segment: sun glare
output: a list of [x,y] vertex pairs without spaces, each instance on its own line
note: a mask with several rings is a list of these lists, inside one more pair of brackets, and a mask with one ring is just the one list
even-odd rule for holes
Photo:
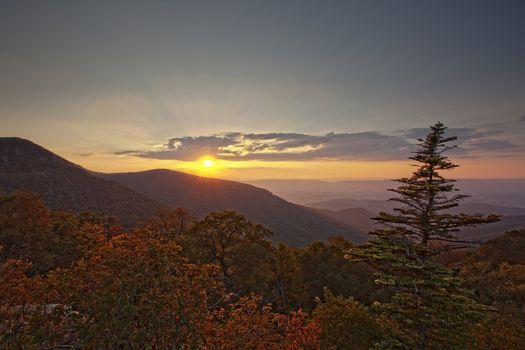
[[202,166],[206,168],[210,168],[213,167],[214,163],[212,159],[208,158],[205,158],[202,162]]
[[187,162],[187,170],[191,173],[199,176],[210,177],[217,177],[220,173],[222,167],[221,162],[217,160],[210,156],[204,156],[199,158],[192,162]]

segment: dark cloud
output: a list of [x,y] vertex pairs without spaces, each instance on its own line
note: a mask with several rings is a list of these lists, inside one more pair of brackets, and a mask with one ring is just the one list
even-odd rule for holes
[[525,122],[525,114],[523,117],[522,115],[519,119],[519,121],[524,122]]
[[[187,136],[169,139],[163,148],[143,151],[136,151],[132,150],[116,152],[115,155],[132,155],[140,157],[156,159],[168,159],[186,161],[192,161],[204,156],[211,156],[219,159],[232,160],[292,161],[323,160],[396,160],[406,159],[414,149],[415,139],[422,138],[428,134],[428,128],[415,128],[404,131],[400,131],[398,135],[386,135],[375,131],[371,132],[347,133],[329,133],[322,135],[315,135],[296,133],[249,133],[231,132],[206,136],[191,137]],[[515,152],[524,148],[510,140],[501,139],[501,127],[486,128],[448,128],[446,134],[450,136],[458,136],[457,147],[449,154],[464,157],[479,156],[482,151],[485,155]]]
[[468,145],[473,149],[484,150],[488,151],[493,150],[497,151],[500,150],[508,150],[513,149],[520,148],[520,146],[505,140],[485,140],[487,141],[474,142]]
[[172,138],[167,143],[163,149],[148,151],[124,151],[116,152],[117,155],[133,155],[146,158],[182,160],[183,161],[194,160],[206,155],[229,160],[270,160],[274,161],[328,159],[333,160],[385,160],[405,158],[413,145],[401,137],[385,135],[375,132],[364,132],[362,133],[330,133],[323,135],[313,135],[290,133],[247,134],[239,133],[230,133],[208,136]]
[[[448,128],[446,132],[447,136],[456,136],[458,141],[454,142],[459,146],[449,152],[451,155],[455,155],[463,157],[480,157],[479,152],[484,152],[482,156],[487,156],[495,153],[502,156],[505,152],[517,151],[523,147],[509,140],[501,139],[502,135],[509,135],[509,129],[513,130],[517,130],[516,122],[510,123],[505,123],[493,123],[487,126],[478,128]],[[414,128],[400,133],[410,140],[422,138],[428,133],[428,129],[424,128]]]
[[[471,128],[447,128],[446,134],[450,136],[455,136],[458,138],[458,142],[461,143],[467,142],[469,140],[486,136],[495,132],[493,131],[490,132],[486,131],[481,131],[477,129]],[[403,134],[407,139],[417,139],[424,138],[428,134],[429,130],[428,128],[415,128],[404,131]]]
[[82,157],[91,157],[95,155],[97,153],[91,152],[87,152],[89,153],[83,153],[79,155]]
[[122,150],[124,151],[119,151],[112,153],[115,155],[137,155],[143,153],[142,151],[134,150]]

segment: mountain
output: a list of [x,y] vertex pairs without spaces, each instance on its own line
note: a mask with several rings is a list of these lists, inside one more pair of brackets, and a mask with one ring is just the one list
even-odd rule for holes
[[29,190],[40,194],[45,202],[50,208],[77,212],[86,211],[99,211],[117,217],[122,224],[129,227],[138,222],[147,219],[153,215],[162,205],[131,189],[99,177],[93,175],[87,170],[62,158],[40,146],[24,139],[12,137],[8,138],[0,138],[0,190],[9,193],[16,190]]
[[264,188],[281,197],[292,202],[306,205],[312,202],[317,202],[339,198],[374,199],[382,200],[387,199],[390,194],[385,189],[395,187],[394,181],[372,180],[341,181],[331,182],[319,180],[255,180],[247,182],[258,187]]
[[479,241],[483,242],[500,236],[506,232],[511,230],[520,229],[525,229],[525,214],[520,216],[502,216],[501,220],[498,222],[486,225],[481,225],[476,227],[468,228],[461,230],[460,235],[463,239],[468,240],[475,241]]
[[322,240],[335,235],[341,235],[355,243],[360,243],[366,240],[366,234],[347,224],[329,218],[305,208],[288,202],[266,190],[250,185],[232,181],[205,178],[170,170],[160,169],[147,171],[128,173],[97,174],[105,179],[113,181],[137,191],[169,207],[185,207],[194,215],[201,217],[212,211],[227,210],[236,210],[255,222],[263,224],[274,232],[274,240],[293,245],[303,245],[316,240]]
[[[338,211],[345,209],[358,207],[363,208],[374,213],[383,212],[390,212],[397,206],[401,204],[395,201],[380,200],[344,198],[336,199],[308,204],[309,207]],[[520,216],[525,215],[525,208],[519,207],[498,205],[468,201],[464,201],[459,204],[459,206],[451,209],[450,211],[454,213],[483,214],[493,213],[505,216]]]
[[253,221],[264,225],[274,232],[273,241],[299,246],[336,235],[341,235],[355,243],[363,242],[366,236],[360,230],[279,198],[268,191],[249,185],[231,181],[205,178],[168,170],[154,170],[136,173],[104,174],[92,172],[66,160],[38,145],[20,138],[0,138],[0,190],[9,193],[16,190],[29,190],[40,194],[47,205],[51,208],[77,212],[86,211],[98,211],[117,217],[125,226],[129,227],[152,216],[161,207],[183,207],[189,209],[194,215],[201,217],[211,211],[234,210],[241,212]]
[[[453,213],[484,214],[498,214],[502,216],[500,221],[495,223],[468,228],[461,230],[460,235],[464,240],[481,241],[485,241],[499,236],[508,230],[525,228],[525,209],[520,207],[503,206],[472,202],[463,202],[457,207],[450,210]],[[392,201],[368,200],[358,200],[350,198],[341,198],[332,200],[309,204],[312,208],[316,208],[322,214],[344,223],[351,222],[353,226],[365,232],[368,232],[375,228],[374,223],[370,218],[376,216],[379,211],[391,212],[399,203]]]
[[[341,198],[385,200],[391,197],[392,193],[386,190],[399,186],[396,182],[388,180],[353,180],[337,181],[301,180],[258,180],[248,182],[259,187],[267,189],[273,193],[287,200],[304,205]],[[470,201],[480,203],[488,203],[494,205],[518,207],[525,208],[525,179],[459,179],[456,184],[462,194],[471,195]]]
[[348,208],[336,211],[325,209],[315,209],[322,214],[333,219],[353,226],[357,228],[363,232],[368,233],[376,228],[376,222],[370,218],[372,218],[378,215],[363,208],[356,207],[358,208]]
[[325,209],[335,211],[340,211],[349,208],[362,208],[368,211],[376,214],[381,211],[388,212],[392,211],[395,206],[397,205],[396,202],[384,200],[364,199],[342,198],[338,198],[330,200],[324,201],[311,203],[307,204],[307,206],[320,209]]

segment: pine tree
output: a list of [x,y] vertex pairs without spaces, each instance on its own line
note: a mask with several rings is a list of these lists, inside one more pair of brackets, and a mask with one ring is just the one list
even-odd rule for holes
[[458,238],[457,233],[461,228],[500,220],[497,215],[480,215],[452,214],[448,210],[458,205],[460,201],[469,196],[458,194],[453,180],[444,178],[440,173],[458,167],[443,154],[457,146],[449,145],[457,137],[444,137],[446,128],[440,121],[432,126],[429,134],[423,139],[419,139],[418,149],[410,159],[416,161],[416,168],[411,177],[395,180],[400,184],[398,188],[389,190],[399,195],[391,200],[401,203],[400,207],[394,209],[394,213],[380,213],[375,219],[383,227],[370,233],[377,238],[366,244],[349,250],[346,257],[351,260],[368,262],[377,269],[376,283],[391,289],[394,295],[388,303],[376,303],[375,306],[387,321],[392,331],[392,336],[378,347],[420,349],[449,348],[462,341],[465,327],[481,318],[488,309],[472,300],[470,291],[466,290],[453,271],[434,260],[435,256],[445,251],[464,247],[471,243]]

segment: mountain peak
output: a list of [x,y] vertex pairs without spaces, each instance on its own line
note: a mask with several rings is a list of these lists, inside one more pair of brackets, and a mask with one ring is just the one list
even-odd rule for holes
[[74,164],[33,142],[29,140],[17,137],[2,137],[0,140],[0,172],[18,172],[43,171],[63,167],[71,167],[82,168]]
[[28,190],[40,194],[47,205],[53,209],[65,210],[78,212],[85,211],[98,211],[119,218],[124,225],[130,226],[153,215],[157,209],[162,207],[160,204],[126,187],[98,177],[81,167],[28,140],[15,137],[0,138],[0,189],[8,193],[18,190]]

